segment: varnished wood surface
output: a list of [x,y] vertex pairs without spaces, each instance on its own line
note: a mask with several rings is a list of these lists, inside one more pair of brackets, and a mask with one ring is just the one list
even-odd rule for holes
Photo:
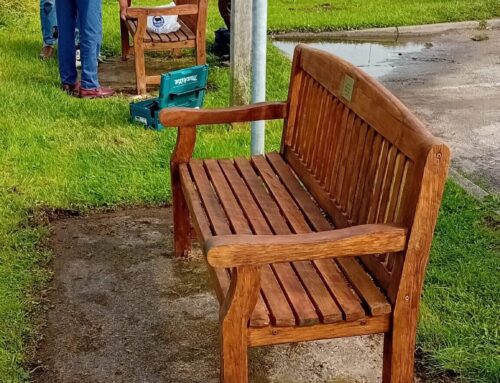
[[189,125],[201,125],[230,123],[245,122],[263,120],[267,120],[282,119],[286,117],[287,103],[275,102],[273,103],[258,103],[246,106],[238,106],[221,109],[214,109],[170,108],[162,110],[159,117],[162,124],[166,127],[173,127]]
[[[221,382],[247,382],[247,347],[377,333],[384,333],[383,383],[412,383],[415,339],[419,305],[431,242],[446,178],[450,157],[449,149],[427,131],[421,122],[383,87],[358,69],[337,57],[299,44],[294,56],[288,99],[286,103],[270,103],[231,109],[204,111],[172,110],[161,117],[164,124],[191,126],[190,133],[198,125],[284,118],[284,127],[281,151],[260,156],[221,160],[190,160],[190,151],[177,149],[186,154],[174,177],[174,206],[176,194],[181,212],[187,210],[206,254],[221,305],[222,353]],[[176,248],[184,249],[184,238],[176,242]],[[179,218],[181,231],[186,222]],[[194,146],[194,135],[188,142]]]
[[289,235],[223,235],[210,238],[205,245],[208,261],[213,267],[235,267],[245,265],[253,265],[308,260],[354,256],[387,252],[398,252],[404,250],[406,246],[406,229],[400,226],[376,224],[372,225],[363,225],[325,232]]
[[[289,168],[283,160],[278,161],[279,155],[271,153],[266,157],[253,157],[251,161],[241,158],[230,160],[191,160],[181,167],[181,180],[195,228],[203,242],[208,261],[215,270],[228,269],[227,273],[216,273],[217,286],[228,286],[230,275],[229,270],[242,266],[261,265],[261,286],[262,300],[258,301],[250,323],[251,328],[262,327],[264,322],[277,327],[294,326],[308,326],[320,323],[335,323],[390,313],[391,307],[384,295],[356,259],[343,263],[344,259],[339,259],[338,266],[332,258],[404,250],[406,243],[406,230],[399,225],[367,225],[335,230]],[[226,291],[219,291],[218,295],[226,298]],[[275,172],[274,167],[281,169],[281,176]],[[268,320],[262,317],[262,313],[268,313]],[[281,183],[281,177],[286,177],[286,184]]]

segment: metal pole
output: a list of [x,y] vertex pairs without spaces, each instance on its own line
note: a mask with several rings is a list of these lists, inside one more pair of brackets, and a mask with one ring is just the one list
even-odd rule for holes
[[[267,0],[253,0],[252,31],[253,38],[252,39],[252,103],[262,102],[266,100],[266,67],[267,45]],[[254,121],[251,126],[251,155],[264,154],[265,132],[265,121]]]

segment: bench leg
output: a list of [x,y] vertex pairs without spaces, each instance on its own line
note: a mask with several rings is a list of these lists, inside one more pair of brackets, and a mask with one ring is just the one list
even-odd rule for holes
[[252,266],[245,266],[234,269],[231,276],[231,284],[225,300],[221,308],[221,329],[220,333],[221,341],[221,371],[220,379],[221,383],[248,383],[248,348],[247,329],[249,320],[257,301],[260,289],[260,268]]
[[392,331],[384,335],[383,377],[382,383],[413,383],[414,360],[416,329],[407,322],[395,321]]
[[141,41],[137,40],[138,41],[134,41],[134,46],[135,54],[134,58],[135,62],[135,68],[137,89],[137,93],[140,95],[146,94],[146,80],[145,63],[144,48]]
[[176,257],[183,257],[187,255],[191,248],[191,229],[189,211],[180,183],[178,182],[172,185],[173,210],[174,228],[174,249]]
[[197,38],[196,45],[196,61],[197,65],[202,65],[206,64],[206,43],[204,34],[202,37],[199,33]]
[[121,35],[121,43],[122,57],[122,61],[127,61],[130,50],[130,46],[129,35],[128,30],[123,20],[120,21]]
[[229,321],[223,321],[221,332],[221,375],[220,379],[221,383],[248,383],[248,361],[246,325],[244,329],[240,324]]

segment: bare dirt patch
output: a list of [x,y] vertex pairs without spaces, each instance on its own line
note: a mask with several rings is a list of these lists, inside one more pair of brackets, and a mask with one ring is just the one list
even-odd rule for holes
[[[95,214],[84,217],[67,217],[54,222],[50,246],[54,254],[53,269],[54,277],[47,296],[48,308],[40,341],[33,359],[33,381],[37,383],[164,382],[218,382],[219,361],[218,350],[218,304],[211,290],[204,262],[200,251],[194,251],[193,257],[187,260],[175,259],[171,253],[171,212],[169,208],[147,208]],[[373,383],[381,381],[381,338],[377,336],[364,337],[269,347],[250,350],[251,382],[288,382]]]

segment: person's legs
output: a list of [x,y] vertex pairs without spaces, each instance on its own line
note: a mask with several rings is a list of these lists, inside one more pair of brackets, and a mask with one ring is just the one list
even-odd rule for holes
[[102,38],[102,0],[76,0],[78,9],[80,40],[80,52],[82,65],[81,86],[84,89],[95,89],[100,87],[98,79],[98,55]]
[[56,3],[57,16],[59,35],[59,45],[58,49],[59,69],[62,85],[75,85],[77,81],[77,71],[75,63],[76,58],[75,41],[75,31],[77,11],[76,0],[57,0]]
[[40,14],[41,28],[43,40],[43,48],[40,53],[40,57],[45,58],[49,58],[53,56],[53,47],[56,43],[56,39],[54,35],[55,30],[57,27],[56,11],[55,4],[55,0],[40,0]]
[[230,30],[231,9],[231,0],[219,0],[218,3],[219,11],[226,25],[228,30]]

